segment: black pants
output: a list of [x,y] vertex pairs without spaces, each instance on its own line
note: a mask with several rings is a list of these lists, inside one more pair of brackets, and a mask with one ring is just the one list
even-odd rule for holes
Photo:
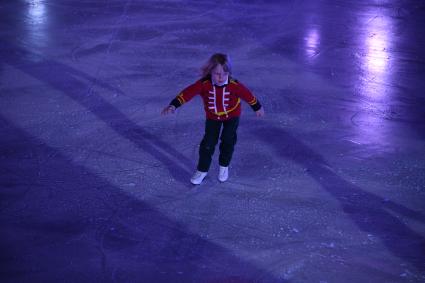
[[206,172],[208,171],[211,163],[212,157],[215,151],[215,147],[218,142],[219,136],[221,141],[219,149],[220,149],[219,162],[219,166],[229,166],[233,153],[235,145],[237,141],[237,130],[239,122],[239,117],[236,117],[229,120],[224,121],[206,120],[205,125],[205,133],[200,145],[199,152],[199,160],[197,168],[199,171]]

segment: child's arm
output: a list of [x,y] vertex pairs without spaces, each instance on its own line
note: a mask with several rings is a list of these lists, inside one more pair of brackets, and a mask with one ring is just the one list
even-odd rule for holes
[[161,113],[163,115],[174,113],[176,108],[180,107],[180,106],[189,101],[195,96],[199,94],[201,94],[200,93],[202,89],[202,82],[203,81],[199,80],[198,81],[191,85],[187,87],[177,96],[171,101],[169,105],[164,108]]
[[242,84],[239,82],[237,82],[238,90],[238,94],[241,99],[248,103],[255,112],[257,117],[261,117],[265,115],[264,109],[261,104],[258,100],[251,92],[251,91]]

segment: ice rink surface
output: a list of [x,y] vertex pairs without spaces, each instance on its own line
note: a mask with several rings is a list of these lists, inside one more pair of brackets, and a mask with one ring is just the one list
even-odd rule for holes
[[[18,0],[0,2],[0,282],[314,282],[425,282],[425,3],[421,1],[342,1],[245,1]],[[160,111],[186,86],[199,79],[199,68],[216,51],[231,55],[235,77],[251,89],[263,104],[267,116],[258,119],[248,105],[244,104],[229,182],[218,182],[217,150],[209,175],[199,187],[191,185],[189,180],[195,169],[205,120],[201,99],[195,98],[171,116],[160,116]]]

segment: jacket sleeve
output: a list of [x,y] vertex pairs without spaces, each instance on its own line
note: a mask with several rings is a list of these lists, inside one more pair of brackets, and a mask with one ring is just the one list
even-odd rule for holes
[[242,84],[239,81],[237,84],[238,90],[238,94],[240,98],[249,104],[254,111],[257,111],[262,107],[260,103],[256,97],[251,93],[251,91]]
[[169,103],[172,105],[176,107],[177,108],[189,101],[195,96],[201,93],[202,87],[202,83],[200,80],[187,87]]

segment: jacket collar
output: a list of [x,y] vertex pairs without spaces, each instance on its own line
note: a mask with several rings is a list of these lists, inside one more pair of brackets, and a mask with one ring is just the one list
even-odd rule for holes
[[229,76],[226,81],[221,85],[218,85],[213,83],[214,86],[218,87],[222,87],[228,85],[229,81]]

